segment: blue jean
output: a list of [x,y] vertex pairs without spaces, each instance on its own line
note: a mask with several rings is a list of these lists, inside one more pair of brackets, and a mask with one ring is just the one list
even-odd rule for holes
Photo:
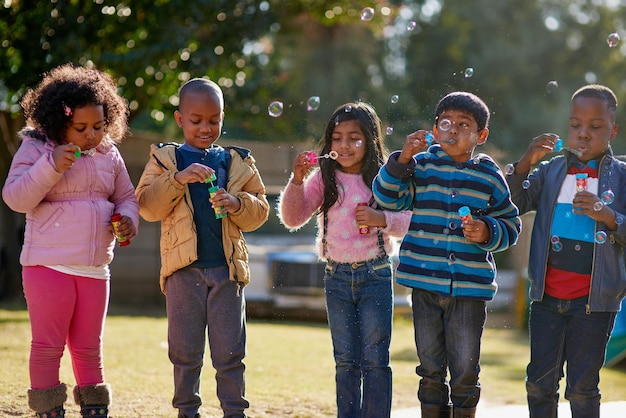
[[616,312],[598,312],[586,313],[587,296],[571,300],[563,300],[544,295],[544,300],[531,302],[529,325],[531,356],[527,369],[526,389],[530,414],[531,418],[557,418],[559,381],[563,376],[564,363],[567,362],[567,370],[565,398],[569,400],[573,418],[598,418],[600,409],[599,372],[604,363],[607,344],[611,334],[616,316]]
[[336,398],[339,418],[385,418],[391,416],[392,374],[390,363],[390,345],[393,316],[393,292],[392,269],[390,260],[385,257],[380,259],[358,263],[327,263],[324,279],[328,320],[332,339],[336,369]]
[[243,290],[239,290],[237,284],[229,280],[228,268],[224,266],[215,268],[184,268],[173,273],[166,281],[166,305],[168,324],[169,357],[174,367],[174,389],[173,406],[186,416],[193,417],[201,406],[200,381],[207,335],[212,364],[216,371],[217,395],[225,417],[245,417],[244,410],[250,406],[245,398],[244,359],[246,352],[246,336],[245,303]]
[[[480,370],[480,351],[482,334],[486,318],[486,302],[481,300],[463,299],[440,295],[419,289],[412,289],[412,305],[416,347],[420,363],[415,372],[421,377],[418,390],[418,399],[422,404],[439,405],[452,405],[457,408],[474,408],[478,403],[480,396],[479,374]],[[447,380],[448,370],[450,375],[449,383]]]

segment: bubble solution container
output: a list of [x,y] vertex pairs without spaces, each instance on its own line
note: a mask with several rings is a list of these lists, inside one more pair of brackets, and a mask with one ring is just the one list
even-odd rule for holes
[[121,214],[117,213],[114,213],[111,217],[111,223],[113,227],[115,235],[118,241],[120,247],[124,247],[130,245],[130,240],[128,239],[123,235],[118,232],[118,230],[119,224],[122,218]]
[[458,209],[458,213],[461,218],[462,224],[466,224],[469,221],[473,219],[470,209],[466,206],[463,206]]
[[[210,183],[210,186],[208,190],[210,195],[210,198],[213,198],[218,190],[219,190],[219,186],[214,185],[213,182],[217,180],[217,179],[214,173],[210,174],[212,175],[204,182]],[[226,212],[222,213],[218,213],[217,210],[222,210],[224,206],[221,206],[215,210],[215,219],[219,219],[223,218],[227,216]]]
[[588,174],[586,173],[577,173],[575,177],[576,179],[576,192],[585,191],[587,190],[587,184]]
[[[365,234],[369,234],[370,230],[368,225],[358,225],[359,233],[360,234],[364,235]],[[358,206],[365,206],[369,205],[365,202],[361,202],[356,205]]]

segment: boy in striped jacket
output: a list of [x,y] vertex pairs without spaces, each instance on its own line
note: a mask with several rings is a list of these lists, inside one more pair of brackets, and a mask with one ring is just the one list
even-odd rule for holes
[[[396,277],[399,284],[412,288],[412,304],[416,346],[420,362],[415,372],[421,377],[418,392],[423,417],[474,417],[480,394],[479,373],[480,342],[486,318],[486,302],[494,298],[496,290],[496,266],[493,253],[505,250],[516,243],[521,227],[518,209],[512,202],[509,189],[503,174],[491,157],[481,153],[474,155],[475,147],[486,142],[488,135],[489,109],[480,98],[468,92],[453,92],[442,98],[436,107],[434,131],[419,130],[407,136],[403,149],[392,154],[375,179],[373,185],[373,195],[381,208],[400,211],[409,209],[413,211],[409,231],[402,241]],[[470,215],[461,218],[458,210],[466,205],[470,210]],[[436,142],[420,153],[433,140]]]

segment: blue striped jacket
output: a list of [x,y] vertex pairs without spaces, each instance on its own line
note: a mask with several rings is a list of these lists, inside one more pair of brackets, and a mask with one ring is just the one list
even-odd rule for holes
[[[378,204],[384,209],[398,211],[413,209],[409,230],[401,245],[396,278],[398,283],[408,287],[421,289],[447,296],[485,300],[492,300],[497,290],[496,278],[496,266],[493,253],[505,250],[516,243],[521,227],[518,208],[512,203],[510,192],[502,172],[494,161],[486,154],[478,154],[466,162],[456,162],[437,145],[432,145],[428,151],[417,154],[409,164],[398,164],[399,151],[393,153],[373,182],[373,194]],[[464,238],[458,210],[461,206],[468,206],[474,218],[483,220],[489,227],[490,239],[482,244],[471,243]]]

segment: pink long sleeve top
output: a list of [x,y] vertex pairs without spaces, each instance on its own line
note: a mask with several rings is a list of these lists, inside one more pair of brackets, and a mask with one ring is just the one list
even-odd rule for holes
[[[316,243],[320,259],[344,263],[358,262],[374,259],[380,256],[380,251],[378,241],[378,229],[382,231],[385,251],[389,256],[394,252],[396,242],[393,238],[402,238],[406,233],[410,224],[411,211],[395,212],[383,211],[386,221],[386,227],[382,228],[372,227],[368,234],[359,234],[359,229],[355,219],[355,210],[358,203],[363,202],[369,203],[373,194],[363,180],[361,174],[352,174],[336,171],[336,178],[338,185],[339,197],[337,201],[328,211],[328,227],[326,231],[326,254],[322,245],[323,223],[323,214],[317,215],[317,233]],[[296,230],[306,224],[322,205],[324,188],[321,173],[318,169],[312,174],[300,185],[295,184],[290,180],[281,195],[278,211],[282,223],[292,231]]]

